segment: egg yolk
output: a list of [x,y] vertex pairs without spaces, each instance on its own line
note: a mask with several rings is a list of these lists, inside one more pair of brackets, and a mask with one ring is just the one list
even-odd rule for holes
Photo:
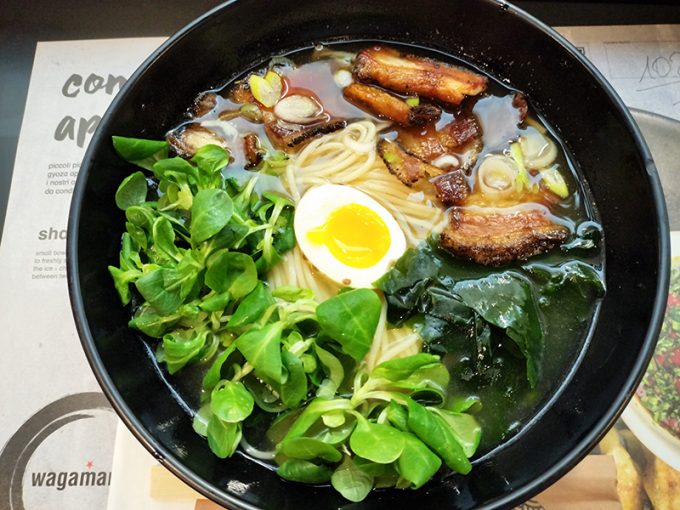
[[338,261],[348,266],[356,268],[365,268],[373,266],[383,258],[389,249],[391,242],[389,229],[381,217],[371,209],[365,206],[357,204],[348,204],[333,211],[328,217],[324,224],[308,232],[309,241],[324,245]]

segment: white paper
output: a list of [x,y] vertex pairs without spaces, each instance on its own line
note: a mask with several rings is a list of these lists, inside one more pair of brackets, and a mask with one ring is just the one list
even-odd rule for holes
[[680,120],[680,25],[636,25],[630,26],[576,27],[565,27],[556,29],[586,55],[614,87],[627,106],[645,110]]
[[[92,510],[105,507],[109,483],[116,418],[106,405],[81,348],[72,317],[65,277],[65,238],[71,194],[81,160],[92,130],[125,79],[163,39],[162,38],[38,43],[18,146],[0,253],[0,288],[3,292],[0,320],[2,351],[0,362],[3,383],[0,388],[0,445],[4,445],[0,459],[1,483],[7,484],[0,493],[0,508]],[[31,454],[25,467],[22,462],[26,454],[19,445],[35,445],[44,436],[43,440]],[[49,404],[48,410],[35,415]]]

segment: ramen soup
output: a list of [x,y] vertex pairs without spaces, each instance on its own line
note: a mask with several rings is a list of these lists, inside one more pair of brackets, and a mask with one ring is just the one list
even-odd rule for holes
[[115,200],[126,216],[119,266],[109,268],[123,304],[131,306],[131,325],[151,347],[174,392],[194,411],[194,428],[223,459],[239,451],[272,467],[286,481],[331,485],[350,501],[362,501],[373,488],[417,489],[432,478],[452,471],[465,476],[476,460],[505,443],[545,409],[579,359],[603,293],[603,239],[587,186],[559,138],[524,94],[449,56],[416,48],[376,43],[313,48],[274,58],[222,88],[200,93],[180,124],[161,141],[113,137],[117,153],[140,168],[122,181]]

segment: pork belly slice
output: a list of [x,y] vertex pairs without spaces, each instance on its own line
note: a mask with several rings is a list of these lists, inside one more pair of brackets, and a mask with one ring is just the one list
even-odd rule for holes
[[192,117],[197,118],[202,117],[214,109],[217,103],[217,95],[212,92],[203,92],[195,99],[194,104],[190,110]]
[[467,96],[474,96],[484,91],[487,86],[487,78],[466,69],[436,61],[432,59],[405,54],[390,48],[377,46],[360,51],[356,56],[353,72],[358,81],[377,84],[385,88],[402,94],[423,96],[451,105],[458,105]]
[[458,169],[447,173],[438,177],[432,181],[435,187],[437,197],[445,207],[450,207],[456,205],[461,205],[469,195],[470,189],[463,170]]
[[175,152],[182,157],[190,158],[202,147],[209,144],[218,145],[229,151],[226,141],[221,137],[212,131],[204,127],[197,123],[192,123],[170,132],[166,135],[166,139]]
[[378,142],[377,149],[378,153],[385,163],[389,171],[398,178],[401,182],[410,187],[417,182],[422,179],[436,176],[442,173],[441,169],[425,162],[403,150],[399,144],[383,139]]
[[245,168],[252,168],[257,166],[263,159],[263,152],[258,136],[252,133],[249,133],[243,137],[245,164]]
[[406,101],[387,92],[377,87],[354,82],[343,90],[343,97],[354,105],[380,118],[390,120],[407,127],[421,126],[438,120],[441,115],[441,107],[429,104],[419,104],[414,106],[408,105]]
[[228,97],[232,102],[240,104],[248,103],[256,101],[249,86],[247,80],[241,80],[234,84],[231,88]]
[[346,127],[346,121],[341,119],[331,119],[320,123],[309,125],[290,124],[280,120],[269,121],[265,125],[265,131],[269,139],[274,146],[279,149],[294,148],[314,138]]
[[481,150],[482,146],[481,139],[481,131],[474,116],[469,113],[460,113],[454,119],[439,130],[427,129],[422,131],[414,130],[402,130],[399,135],[398,141],[407,152],[425,161],[431,162],[438,157],[445,154],[466,155],[462,160],[467,164],[461,165],[467,167],[474,163],[476,156]]
[[472,212],[463,208],[455,208],[450,212],[449,224],[442,233],[440,239],[441,245],[456,256],[467,258],[485,266],[499,266],[519,260],[524,260],[546,252],[566,240],[570,233],[566,227],[553,223],[542,209],[534,208],[519,209],[515,208],[509,211],[488,213]]

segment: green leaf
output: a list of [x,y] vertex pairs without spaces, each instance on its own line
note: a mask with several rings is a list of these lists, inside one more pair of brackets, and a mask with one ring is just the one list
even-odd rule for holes
[[427,245],[414,249],[409,249],[400,258],[391,270],[375,282],[375,286],[384,291],[388,304],[388,320],[395,325],[399,325],[418,311],[418,305],[423,295],[438,275],[441,266],[441,262]]
[[119,155],[125,160],[135,164],[147,170],[152,170],[154,163],[159,160],[167,157],[169,144],[165,141],[161,141],[113,136],[112,140],[114,148]]
[[191,211],[191,222],[190,229],[192,241],[195,243],[203,242],[221,231],[229,221],[233,212],[233,205],[230,197],[225,191],[217,189],[206,189],[200,191],[195,195]]
[[473,456],[476,451],[480,441],[482,432],[481,427],[475,418],[469,414],[461,413],[430,407],[428,409],[444,421],[462,448],[465,454],[468,458]]
[[338,358],[325,349],[321,348],[318,344],[314,344],[315,351],[326,375],[326,379],[321,384],[316,394],[321,397],[333,397],[344,380],[344,368]]
[[194,431],[198,434],[203,437],[207,437],[207,430],[208,424],[211,414],[210,408],[210,404],[207,403],[200,407],[198,411],[195,415],[192,424]]
[[287,480],[313,484],[320,484],[329,481],[332,473],[330,469],[324,465],[318,465],[306,460],[296,459],[289,459],[282,464],[277,470],[278,475]]
[[297,407],[307,396],[308,387],[307,386],[307,377],[300,359],[294,354],[288,351],[282,351],[282,358],[283,366],[287,369],[288,376],[285,383],[281,384],[278,392],[283,403],[292,408]]
[[446,462],[447,466],[456,472],[463,474],[469,473],[471,469],[471,465],[464,451],[447,426],[423,406],[410,399],[408,400],[408,423],[409,427],[416,435],[419,439],[433,450]]
[[175,244],[175,233],[171,223],[166,217],[158,217],[154,222],[152,226],[153,248],[156,253],[165,258],[176,262],[180,256],[177,246]]
[[349,410],[353,407],[348,399],[328,399],[317,397],[306,406],[300,415],[291,426],[284,439],[285,440],[301,436],[310,429],[315,422],[320,419],[323,414],[330,412],[341,410]]
[[260,329],[254,329],[250,330],[238,337],[236,341],[236,346],[246,359],[254,368],[259,377],[266,379],[274,383],[282,383],[282,362],[280,345],[283,326],[280,322],[267,324]]
[[227,306],[231,300],[231,295],[228,291],[218,294],[211,293],[203,297],[203,298],[199,306],[201,309],[210,312],[216,312],[223,311]]
[[342,463],[333,473],[331,477],[331,485],[346,499],[353,502],[359,502],[365,499],[373,487],[373,477],[355,465],[351,457],[347,456]]
[[241,382],[225,381],[219,383],[213,390],[211,394],[211,407],[213,414],[223,421],[232,423],[241,422],[252,413],[254,405],[254,401],[251,395]]
[[161,338],[167,331],[171,327],[180,319],[178,315],[172,315],[166,316],[158,314],[153,308],[147,304],[144,305],[136,312],[134,317],[129,321],[128,325],[133,328],[138,330],[147,335],[154,338]]
[[357,361],[361,361],[370,349],[379,320],[381,309],[381,301],[375,292],[369,289],[356,289],[344,292],[319,304],[317,308],[317,316],[322,329],[332,338],[339,342],[344,352],[349,355]]
[[223,459],[231,456],[236,450],[241,439],[242,434],[241,423],[235,423],[225,422],[221,420],[213,414],[208,421],[207,432],[207,436],[209,447],[216,456]]
[[350,447],[354,453],[364,458],[380,464],[387,464],[396,460],[401,454],[404,448],[405,442],[404,434],[400,431],[388,425],[373,423],[368,422],[366,419],[360,419],[355,429],[350,438]]
[[161,160],[154,164],[153,168],[154,174],[159,181],[161,185],[171,184],[176,184],[180,188],[184,188],[190,185],[198,182],[199,176],[198,171],[195,166],[186,160],[180,157],[174,157]]
[[[353,431],[356,425],[356,421],[353,419],[348,417],[343,424],[332,428],[324,427],[312,437],[314,437],[322,441],[325,443],[338,446],[339,445],[345,443]],[[330,415],[338,416],[343,411],[332,411],[323,415],[322,416],[322,420]]]
[[142,274],[139,270],[132,270],[124,271],[114,266],[108,266],[108,269],[114,281],[114,285],[118,293],[123,305],[127,305],[130,302],[131,296],[129,288],[129,284],[137,280]]
[[334,447],[317,439],[306,437],[298,437],[281,442],[278,447],[278,452],[290,458],[306,460],[320,459],[332,463],[339,462],[342,457],[341,453]]
[[387,407],[387,417],[392,426],[400,430],[404,431],[408,431],[408,414],[405,408],[393,401],[390,401]]
[[200,171],[204,172],[209,176],[219,173],[221,169],[228,165],[230,157],[229,153],[223,148],[214,144],[208,144],[198,149],[195,154],[190,160],[195,163]]
[[182,302],[182,298],[180,294],[180,287],[166,289],[166,280],[170,275],[172,270],[165,268],[159,268],[145,274],[135,282],[135,286],[142,296],[159,314],[164,315],[170,314],[176,310]]
[[275,303],[269,288],[263,282],[258,281],[254,290],[243,299],[232,316],[227,324],[228,328],[236,328],[251,324],[258,320],[265,312],[269,307]]
[[503,272],[475,280],[468,280],[456,283],[453,290],[462,300],[466,305],[473,309],[486,321],[505,330],[508,336],[516,343],[526,360],[527,378],[532,388],[536,386],[540,375],[544,347],[543,336],[537,308],[529,285],[518,277],[508,272]]
[[288,302],[295,302],[299,300],[305,300],[314,298],[314,294],[312,290],[289,286],[280,286],[273,289],[272,293],[274,297],[284,300]]
[[143,172],[135,172],[124,179],[118,188],[115,195],[115,201],[118,208],[122,210],[126,210],[129,207],[143,204],[146,200],[147,192],[147,182]]
[[199,333],[194,331],[188,340],[183,335],[176,332],[170,333],[163,336],[162,349],[159,361],[163,361],[167,364],[168,371],[171,375],[177,372],[186,365],[194,361],[200,357],[201,350],[205,345],[208,333],[207,331]]
[[208,267],[205,276],[205,284],[211,289],[219,293],[229,292],[232,298],[236,300],[240,299],[254,290],[258,281],[257,272],[255,264],[250,256],[239,252],[234,252],[222,251],[212,256],[208,261]]
[[216,358],[207,372],[204,377],[202,383],[203,388],[208,391],[212,390],[217,385],[221,378],[221,373],[222,367],[228,358],[235,349],[235,343],[233,343]]
[[425,366],[439,363],[439,357],[431,354],[423,353],[419,353],[403,358],[392,359],[382,363],[373,369],[370,375],[373,378],[383,378],[392,381],[399,381],[408,378],[418,369]]
[[397,469],[402,478],[409,481],[413,489],[418,489],[433,477],[439,469],[441,465],[441,459],[435,454],[421,441],[414,435],[409,433],[405,433],[405,445],[402,453],[397,462]]

